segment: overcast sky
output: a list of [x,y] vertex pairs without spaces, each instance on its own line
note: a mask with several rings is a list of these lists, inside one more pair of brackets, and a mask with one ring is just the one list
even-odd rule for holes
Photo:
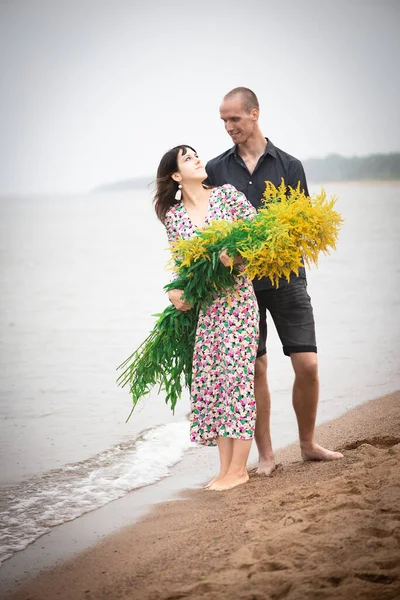
[[261,108],[260,121],[262,132],[281,148],[301,159],[339,153],[349,156],[400,150],[399,90],[400,38],[400,0],[204,0],[157,1],[113,0],[0,0],[0,192],[82,192],[102,183],[154,173],[162,154],[170,147],[184,142],[194,146],[205,161],[232,146],[217,111],[223,94],[239,84],[252,88],[259,97]]

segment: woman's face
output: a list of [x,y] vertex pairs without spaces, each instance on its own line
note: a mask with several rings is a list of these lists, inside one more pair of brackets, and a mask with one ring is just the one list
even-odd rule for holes
[[208,177],[204,166],[203,165],[196,152],[187,147],[185,155],[180,149],[177,159],[178,171],[177,175],[179,175],[180,179],[179,183],[185,184],[194,181],[203,181]]

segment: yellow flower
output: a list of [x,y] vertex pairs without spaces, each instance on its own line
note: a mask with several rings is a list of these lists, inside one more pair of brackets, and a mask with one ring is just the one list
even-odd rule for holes
[[267,277],[277,286],[281,277],[285,277],[289,280],[291,272],[298,273],[299,266],[318,264],[318,256],[320,252],[329,253],[329,249],[335,249],[338,234],[343,222],[341,215],[334,210],[336,197],[327,200],[325,190],[311,197],[305,195],[298,184],[297,188],[286,187],[283,178],[278,189],[271,182],[267,182],[263,198],[263,205],[253,220],[237,220],[233,222],[222,220],[215,220],[190,240],[179,240],[172,245],[172,257],[178,266],[189,267],[202,259],[211,260],[212,253],[221,252],[225,247],[226,240],[229,240],[231,252],[239,253],[245,261],[245,272],[253,279]]

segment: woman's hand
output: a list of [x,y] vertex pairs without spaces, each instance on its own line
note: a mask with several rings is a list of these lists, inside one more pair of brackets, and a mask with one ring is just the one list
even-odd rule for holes
[[238,255],[232,259],[228,254],[226,250],[226,249],[221,252],[220,257],[219,255],[220,260],[225,267],[231,267],[231,265],[240,264],[244,263],[243,262],[243,258],[239,255]]
[[183,290],[173,289],[168,292],[168,297],[170,301],[174,305],[177,310],[184,311],[190,310],[191,307],[189,303],[183,299],[182,298],[183,294]]

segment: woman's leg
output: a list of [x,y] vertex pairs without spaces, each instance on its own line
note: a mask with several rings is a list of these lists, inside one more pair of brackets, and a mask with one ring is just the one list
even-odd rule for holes
[[[247,482],[249,478],[246,467],[247,462],[251,446],[252,440],[244,440],[232,438],[228,438],[232,443],[232,449],[231,460],[227,472],[222,476],[217,478],[210,484],[208,489],[220,491],[230,489]],[[221,439],[219,435],[218,439]]]
[[221,436],[217,436],[217,444],[219,452],[220,466],[220,470],[218,475],[210,481],[206,488],[208,488],[215,482],[223,477],[227,473],[232,460],[233,449],[234,445],[234,441],[232,438]]

